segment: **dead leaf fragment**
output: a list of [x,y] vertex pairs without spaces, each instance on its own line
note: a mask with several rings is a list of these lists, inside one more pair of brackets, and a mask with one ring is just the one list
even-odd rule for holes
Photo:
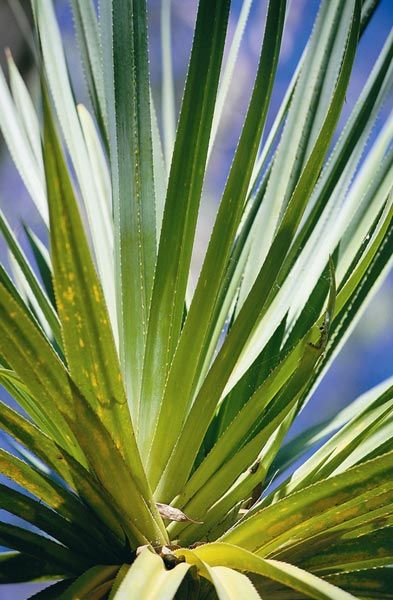
[[180,522],[184,522],[201,523],[201,521],[196,521],[190,518],[186,515],[180,509],[172,507],[169,505],[161,503],[156,503],[159,513],[163,519]]

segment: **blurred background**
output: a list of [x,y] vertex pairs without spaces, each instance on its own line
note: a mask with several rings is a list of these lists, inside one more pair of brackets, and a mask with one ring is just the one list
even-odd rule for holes
[[[332,415],[363,392],[393,374],[393,273],[391,273],[380,288],[360,318],[349,340],[340,353],[291,432],[292,435],[312,424]],[[212,156],[206,181],[193,261],[193,276],[195,280],[208,241],[217,206],[226,178],[249,99],[258,61],[266,11],[266,0],[254,0],[240,51],[234,79],[221,127]],[[267,127],[271,124],[312,28],[320,0],[288,0],[287,16],[279,67]],[[4,70],[4,48],[9,47],[19,68],[30,87],[33,96],[37,97],[37,83],[31,51],[26,36],[30,26],[29,0],[0,0],[0,41],[1,65]],[[9,219],[21,244],[27,251],[22,224],[28,223],[46,244],[45,231],[6,149],[0,134],[0,206]],[[371,23],[361,41],[343,111],[341,122],[345,121],[354,104],[392,25],[393,7],[392,0],[381,0]],[[180,103],[191,45],[197,5],[197,0],[172,0],[173,54],[177,107]],[[56,0],[56,10],[63,34],[70,71],[75,86],[77,101],[89,104],[74,36],[73,22],[68,0]],[[160,26],[160,0],[148,0],[149,11],[151,80],[156,105],[159,113],[161,76]],[[0,600],[25,600],[44,586],[39,584],[0,586]],[[233,35],[242,0],[233,0],[228,31],[228,42]],[[368,144],[370,144],[384,121],[390,107],[385,105]],[[0,261],[7,264],[5,246],[0,238]],[[0,390],[1,400],[7,399],[4,391]]]

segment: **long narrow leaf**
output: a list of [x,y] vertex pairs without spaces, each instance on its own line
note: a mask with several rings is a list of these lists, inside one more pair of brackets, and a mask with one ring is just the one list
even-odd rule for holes
[[72,409],[66,369],[44,336],[6,289],[0,284],[0,306],[1,318],[0,353],[14,369],[21,379],[28,382],[28,386],[34,398],[39,398],[41,407],[45,407],[46,416],[56,429],[58,442],[83,463],[83,454],[61,412]]
[[253,0],[245,0],[242,5],[234,34],[222,74],[219,87],[212,125],[211,139],[209,144],[208,161],[209,162],[210,155],[213,148],[224,109],[226,103],[238,56],[239,50],[242,40]]
[[107,91],[107,115],[108,119],[115,228],[115,246],[116,282],[121,364],[125,379],[125,386],[135,428],[137,427],[144,352],[156,254],[155,192],[153,174],[151,121],[146,11],[145,2],[136,3],[129,0],[106,0],[100,3],[101,21],[106,27],[101,32],[103,46],[104,72]]
[[[277,66],[285,13],[285,2],[271,2],[269,8],[265,34],[257,76],[247,116],[226,186],[200,277],[174,359],[166,387],[150,456],[149,471],[154,483],[158,481],[169,454],[179,434],[180,428],[189,408],[198,383],[198,374],[205,359],[205,353],[208,346],[214,312],[221,281],[224,275],[231,248],[239,223],[248,188],[253,166],[264,125]],[[174,398],[178,399],[175,409]],[[168,431],[168,422],[172,425]]]
[[[273,560],[264,560],[239,547],[223,543],[214,543],[201,546],[190,552],[186,550],[184,552],[187,560],[192,561],[193,555],[211,565],[219,565],[264,576],[270,578],[304,594],[308,597],[323,600],[349,600],[353,597],[307,572],[288,564]],[[184,549],[178,549],[175,554],[181,556]]]
[[73,600],[76,598],[88,598],[86,597],[94,598],[94,591],[107,582],[112,583],[118,569],[116,566],[94,566],[81,575],[74,583],[68,587],[66,591],[61,594],[61,600]]
[[[96,560],[96,549],[93,550],[92,545],[89,541],[87,535],[81,536],[81,532],[79,528],[72,523],[44,505],[23,494],[4,485],[0,485],[0,508],[27,521],[34,525],[56,540],[72,550],[75,554],[80,556],[82,563],[91,560]],[[106,556],[102,546],[100,548],[101,560],[108,560],[108,553]]]
[[90,0],[86,0],[82,2],[75,0],[71,0],[77,36],[83,61],[84,71],[88,86],[89,94],[94,108],[94,112],[100,127],[100,129],[105,141],[107,142],[106,103],[104,86],[104,82],[98,24],[93,2]]
[[27,554],[11,551],[9,552],[0,552],[0,584],[25,582],[29,581],[42,580],[41,578],[56,579],[67,575],[67,569],[53,561],[45,561]]
[[18,114],[3,73],[0,68],[0,127],[12,157],[26,187],[36,207],[44,222],[48,223],[48,213],[46,203],[46,194],[43,173],[40,169],[30,145],[24,143],[25,135],[22,123]]
[[[266,260],[248,297],[232,327],[196,398],[184,426],[175,450],[167,466],[166,475],[167,485],[172,485],[182,471],[184,478],[188,476],[200,444],[213,415],[217,403],[224,389],[228,392],[260,352],[260,344],[256,322],[267,308],[265,303],[269,296],[277,292],[273,284],[280,269],[282,258],[286,253],[306,205],[306,198],[310,195],[326,152],[332,128],[337,122],[344,99],[354,58],[358,35],[360,9],[357,3],[354,9],[354,19],[348,21],[348,42],[343,63],[333,97],[317,140],[292,196]],[[236,368],[228,384],[228,378],[236,364]],[[254,335],[244,347],[252,331]],[[258,341],[253,347],[253,340]]]
[[143,600],[171,600],[174,596],[190,566],[184,563],[177,564],[172,570],[166,570],[162,559],[146,548],[135,561],[122,581],[115,595],[116,600],[127,600],[132,593],[136,598]]
[[42,178],[44,171],[42,156],[41,140],[39,120],[30,95],[25,83],[15,64],[10,51],[7,51],[7,58],[10,80],[10,85],[16,108],[18,109],[19,117],[37,164],[39,174]]
[[106,214],[105,210],[97,210],[97,204],[104,207],[108,199],[101,197],[100,188],[96,184],[77,111],[68,72],[58,24],[56,20],[53,3],[48,1],[31,0],[42,53],[43,68],[46,74],[50,91],[52,96],[61,127],[80,188],[83,201],[87,213],[90,231],[99,273],[110,315],[115,314],[114,274],[113,253],[113,240],[108,233]]
[[[361,494],[368,494],[375,496],[375,490],[387,491],[389,487],[388,483],[393,465],[391,452],[381,457],[363,464],[337,476],[333,479],[325,480],[309,487],[307,493],[296,493],[282,500],[280,504],[273,505],[260,510],[256,507],[248,517],[223,536],[222,540],[239,545],[253,551],[259,549],[262,555],[280,547],[284,544],[284,538],[289,540],[298,523],[305,536],[310,535],[312,530],[319,531],[327,527],[330,517],[335,526],[367,510],[361,501]],[[353,499],[354,507],[352,511],[337,511],[337,505],[345,506],[346,502],[350,504]],[[307,522],[313,518],[313,530]],[[327,514],[324,521],[322,515],[325,510]],[[304,515],[304,521],[299,518],[300,514]],[[294,513],[298,516],[292,521]],[[263,527],[258,526],[263,523]]]
[[55,308],[55,297],[53,288],[52,273],[52,267],[49,253],[46,247],[38,237],[29,227],[25,227],[25,231],[29,242],[32,253],[33,253],[42,282],[47,295],[52,304]]
[[44,113],[45,123],[44,152],[50,217],[51,253],[54,272],[54,284],[69,369],[73,379],[96,412],[100,412],[102,420],[123,454],[141,478],[142,472],[140,462],[138,467],[138,455],[121,378],[120,369],[109,318],[101,286],[92,260],[70,180],[51,118],[48,104],[44,97]]
[[172,43],[171,20],[171,6],[172,0],[163,0],[161,4],[161,38],[162,60],[162,112],[163,132],[165,161],[167,169],[169,170],[171,162],[176,130],[176,116],[175,95],[173,71],[172,58]]
[[[148,330],[143,380],[141,412],[139,422],[139,444],[144,454],[148,452],[159,412],[161,399],[166,377],[177,343],[182,321],[189,268],[206,161],[208,145],[224,44],[230,0],[216,1],[201,0],[199,7],[195,35],[171,168],[158,253]],[[182,197],[179,202],[179,190]]]
[[94,534],[96,523],[93,517],[78,498],[51,477],[40,472],[36,469],[3,450],[0,450],[0,472],[7,478],[12,479],[16,483],[38,499],[54,510],[59,512],[65,518],[74,522],[74,525],[79,528],[83,535],[89,535],[89,530]]
[[71,551],[45,537],[10,524],[0,523],[0,543],[9,548],[21,551],[34,556],[42,560],[55,563],[69,575],[81,572],[89,563],[83,563],[80,556],[76,557]]
[[25,255],[4,215],[0,211],[0,230],[4,237],[8,246],[23,274],[38,304],[50,327],[54,337],[61,347],[62,344],[60,326],[58,317],[45,291],[42,287],[30,265]]

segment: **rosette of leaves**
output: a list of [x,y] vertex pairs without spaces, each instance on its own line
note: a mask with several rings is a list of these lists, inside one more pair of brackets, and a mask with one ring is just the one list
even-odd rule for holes
[[10,550],[0,555],[0,582],[58,580],[36,598],[199,599],[392,598],[393,455],[393,381],[384,381],[330,420],[287,442],[286,435],[392,263],[392,118],[386,120],[364,157],[365,145],[392,85],[392,35],[387,38],[364,86],[339,135],[335,136],[358,45],[376,6],[373,0],[323,0],[301,60],[270,130],[263,135],[283,38],[286,1],[270,0],[261,30],[261,52],[251,97],[196,287],[190,286],[190,264],[204,180],[218,126],[237,66],[237,54],[252,1],[244,1],[233,38],[223,60],[230,0],[200,0],[186,82],[179,114],[175,114],[171,56],[170,2],[162,0],[162,125],[159,129],[150,91],[146,2],[142,0],[100,0],[98,15],[91,0],[72,0],[77,36],[91,102],[90,109],[76,104],[52,0],[33,0],[36,58],[41,84],[41,105],[35,107],[10,55],[9,87],[0,75],[0,126],[15,163],[48,232],[50,252],[29,227],[30,261],[2,213],[0,227],[9,251],[11,271],[0,270],[0,381],[22,410],[1,404],[0,424],[15,452],[0,451],[0,508],[23,521],[0,523],[0,543]]

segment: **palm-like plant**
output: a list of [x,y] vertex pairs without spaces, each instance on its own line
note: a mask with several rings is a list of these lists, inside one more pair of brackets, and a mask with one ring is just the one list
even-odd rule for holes
[[[386,122],[359,168],[364,146],[392,83],[393,36],[388,38],[361,94],[334,146],[330,148],[344,101],[358,42],[378,2],[371,0],[323,0],[310,38],[268,137],[261,143],[278,61],[285,14],[285,0],[270,0],[254,89],[195,291],[189,289],[190,262],[205,172],[227,94],[251,0],[245,0],[225,66],[221,68],[230,0],[201,0],[176,136],[170,52],[170,1],[162,0],[163,61],[163,149],[150,92],[145,1],[101,0],[98,20],[91,0],[71,0],[93,112],[75,103],[51,0],[32,0],[42,92],[42,129],[26,88],[10,56],[10,91],[0,75],[0,125],[18,169],[50,234],[50,254],[30,229],[26,230],[38,271],[32,267],[2,214],[0,227],[9,249],[15,278],[0,270],[0,381],[24,411],[23,415],[1,404],[0,427],[14,440],[15,454],[0,451],[0,471],[27,492],[0,485],[0,507],[35,526],[39,531],[3,522],[0,527],[0,543],[13,550],[0,555],[0,581],[61,580],[36,597],[101,599],[247,598],[392,598],[393,450],[393,381],[385,381],[327,422],[286,443],[285,436],[392,262],[392,118]],[[293,466],[311,447],[328,440],[296,470]],[[291,474],[269,492],[270,481],[287,471]]]

